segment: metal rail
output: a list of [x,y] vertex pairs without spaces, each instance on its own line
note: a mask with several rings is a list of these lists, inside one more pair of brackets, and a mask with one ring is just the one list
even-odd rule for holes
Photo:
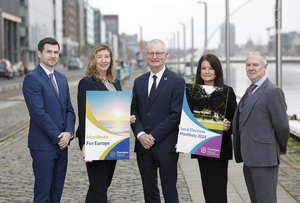
[[19,132],[23,130],[29,126],[29,124],[24,124],[26,125],[23,125],[20,127],[16,129],[15,129],[7,134],[3,136],[0,138],[0,142],[5,141],[3,140],[10,139],[8,138]]

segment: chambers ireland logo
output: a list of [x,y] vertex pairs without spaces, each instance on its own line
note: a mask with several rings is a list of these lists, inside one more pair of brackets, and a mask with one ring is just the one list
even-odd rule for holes
[[115,157],[116,155],[115,151],[111,151],[110,153],[110,157]]
[[205,154],[206,152],[206,147],[201,147],[201,153]]

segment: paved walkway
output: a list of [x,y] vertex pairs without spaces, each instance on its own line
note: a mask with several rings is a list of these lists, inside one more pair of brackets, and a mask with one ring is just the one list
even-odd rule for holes
[[[27,145],[27,138],[28,126],[7,140],[0,142],[0,203],[22,202],[32,202],[33,184],[34,179],[31,164],[31,159]],[[131,134],[131,152],[129,160],[122,160],[118,161],[112,184],[109,190],[109,202],[116,203],[143,202],[142,187],[140,176],[137,166],[136,157],[133,151],[134,141],[135,138]],[[88,186],[88,181],[84,162],[80,160],[80,152],[77,139],[75,139],[69,148],[69,159],[67,175],[61,202],[77,203],[84,202]],[[199,171],[197,161],[190,158],[190,154],[181,154],[179,160],[178,169],[178,182],[177,186],[181,203],[194,203],[205,202],[203,196]],[[282,163],[279,170],[278,199],[278,203],[293,203],[300,202],[300,195],[299,191],[300,183],[300,157],[292,154],[282,157]],[[29,118],[24,101],[22,96],[17,96],[4,101],[0,101],[0,134],[4,132],[6,128],[11,128]],[[233,161],[229,162],[228,203],[235,203],[250,202],[242,172],[242,164],[237,164]],[[132,89],[133,81],[136,77],[146,70],[134,69],[130,77],[123,82],[122,88],[127,91]],[[70,82],[71,99],[73,103],[74,109],[77,109],[76,98],[78,81]]]
[[[193,203],[205,202],[202,190],[201,180],[197,160],[192,160],[188,154],[180,155],[179,164],[183,173],[190,192]],[[229,169],[228,192],[228,203],[249,203],[251,202],[248,194],[243,175],[242,168],[243,164],[238,164],[234,161],[229,161]],[[295,203],[300,202],[299,195],[298,196],[298,202],[281,186],[280,182],[277,189],[278,203]],[[299,193],[299,177],[298,178],[298,183],[294,185],[293,189],[295,190],[294,194]],[[286,167],[286,164],[283,163],[279,168]],[[279,183],[281,178],[284,178],[281,176],[279,176]],[[290,180],[291,179],[290,175],[288,175]],[[279,172],[282,172],[281,168]],[[296,174],[299,176],[299,172]]]

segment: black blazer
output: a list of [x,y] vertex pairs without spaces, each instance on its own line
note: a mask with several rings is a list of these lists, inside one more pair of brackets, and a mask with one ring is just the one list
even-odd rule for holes
[[[232,124],[235,111],[237,107],[236,96],[234,92],[233,88],[226,85],[222,86],[230,89],[229,90],[227,105],[225,118],[231,122],[231,125],[229,130],[227,131],[223,131],[222,143],[221,144],[220,160],[231,160],[232,158],[232,140],[231,136],[232,132]],[[214,158],[212,157],[203,156],[199,155],[194,155],[194,154],[190,156],[193,158],[203,159],[206,158]]]
[[[104,84],[100,80],[96,81],[95,77],[90,77],[86,76],[80,80],[78,87],[78,93],[77,97],[78,109],[79,125],[76,132],[76,135],[79,139],[79,145],[82,150],[82,147],[85,143],[85,132],[86,106],[86,91],[91,90],[95,90],[108,91],[108,90]],[[114,85],[117,91],[122,91],[121,85],[119,80],[116,79],[116,81]]]

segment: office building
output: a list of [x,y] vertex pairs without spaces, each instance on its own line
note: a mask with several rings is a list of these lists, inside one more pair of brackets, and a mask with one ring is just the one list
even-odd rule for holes
[[52,37],[56,39],[60,45],[60,54],[64,53],[62,43],[63,45],[62,14],[62,1],[60,0],[45,1],[35,0],[20,0],[20,17],[22,18],[22,22],[20,26],[20,38],[21,54],[21,58],[23,62],[27,62],[31,61],[37,64],[38,62],[37,52],[38,48],[38,44],[40,40],[46,37]]
[[[234,56],[235,54],[235,47],[236,49],[235,40],[235,27],[231,22],[229,25],[229,48],[230,56]],[[226,54],[226,25],[224,22],[221,26],[220,33],[221,42],[219,46],[220,56],[225,56]]]
[[22,20],[21,19],[19,14],[20,12],[20,0],[7,0],[5,1],[0,1],[0,26],[1,30],[0,35],[0,58],[5,58],[9,60],[13,63],[17,62],[21,59],[19,54],[20,50],[20,45],[19,26]]
[[77,26],[78,22],[77,21],[78,17],[77,16],[78,11],[77,8],[77,0],[64,0],[62,1],[63,5],[63,14],[62,12],[63,18],[63,57],[61,57],[61,61],[64,65],[68,65],[68,63],[69,59],[75,57],[79,57],[79,44],[77,40],[78,40],[78,30]]

